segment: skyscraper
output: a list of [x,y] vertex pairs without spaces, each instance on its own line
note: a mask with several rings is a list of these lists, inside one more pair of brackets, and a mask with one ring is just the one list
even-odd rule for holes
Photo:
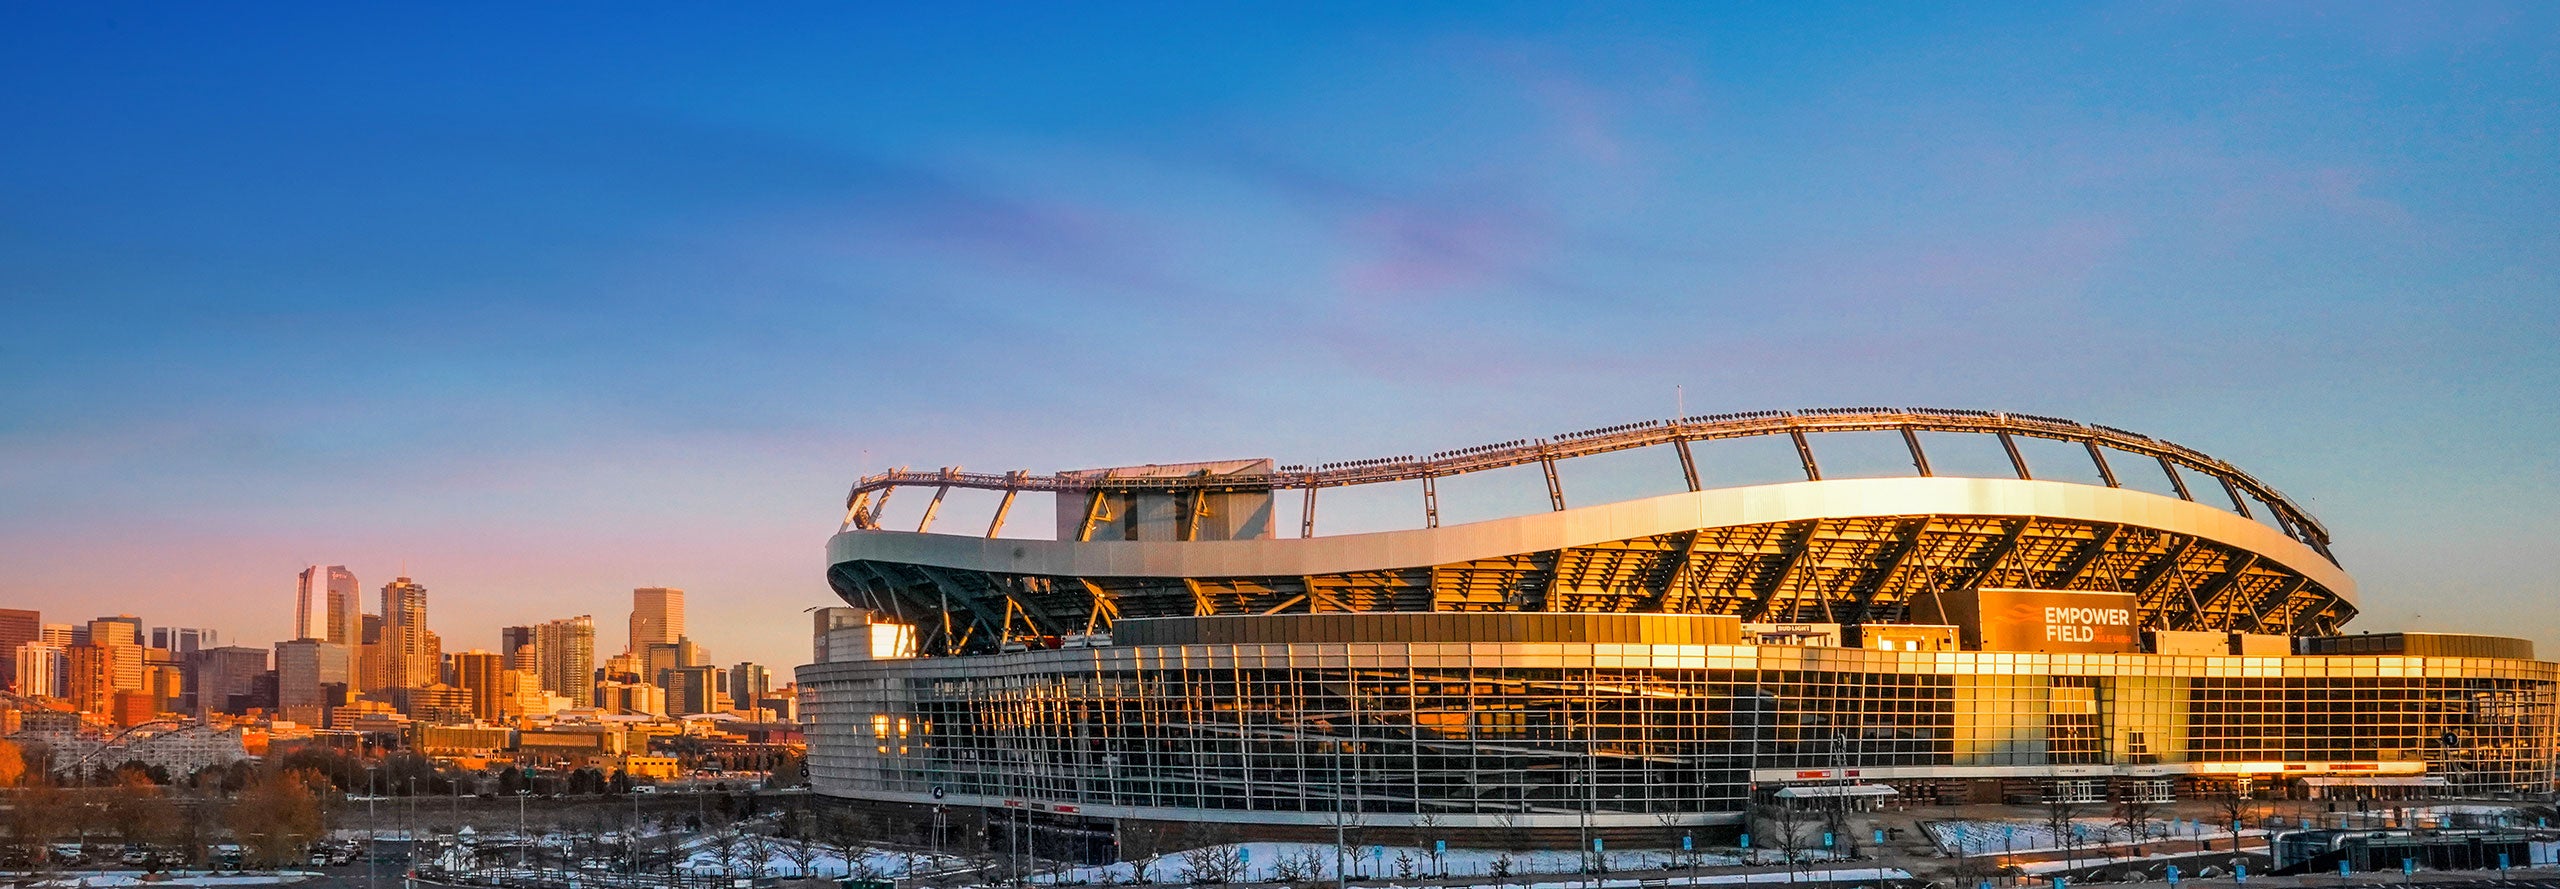
[[644,652],[647,645],[672,643],[685,635],[684,590],[672,588],[636,588],[633,593],[633,607],[629,618],[630,638],[626,651],[635,653]]
[[194,691],[198,712],[238,713],[253,693],[257,677],[268,669],[269,651],[262,648],[233,646],[200,649],[189,656],[188,661],[193,673],[190,685]]
[[678,716],[718,712],[719,684],[722,671],[716,665],[678,667],[665,673],[663,685],[666,691],[668,715]]
[[727,693],[737,709],[753,709],[755,701],[765,696],[771,689],[771,674],[767,667],[750,662],[741,662],[728,671]]
[[64,687],[64,697],[78,710],[93,713],[108,713],[115,691],[115,663],[112,654],[115,647],[81,644],[72,646],[66,651]]
[[427,630],[427,589],[404,575],[381,588],[383,667],[386,685],[395,688],[416,688],[437,682],[440,665],[428,649]]
[[219,646],[218,632],[212,629],[177,627],[153,627],[151,631],[150,648],[167,650],[174,654],[184,654]]
[[66,655],[62,646],[40,641],[32,641],[19,644],[10,660],[14,670],[11,688],[18,694],[26,696],[63,697],[66,693],[63,683],[67,669]]
[[296,638],[323,640],[351,647],[358,644],[362,615],[359,584],[355,576],[344,566],[321,566],[313,565],[301,572],[297,599]]
[[503,716],[507,677],[502,658],[498,654],[476,649],[454,655],[456,685],[466,693],[471,711],[482,722],[496,722]]
[[20,609],[0,609],[0,686],[7,686],[15,682],[16,659],[13,655],[21,645],[42,639],[42,623],[39,611]]
[[289,719],[309,725],[324,725],[328,709],[342,702],[350,672],[350,657],[346,646],[315,639],[302,639],[275,644],[278,708]]
[[527,648],[534,642],[533,628],[529,626],[510,626],[501,628],[501,644],[498,652],[504,660],[505,669],[534,672],[534,653]]
[[591,615],[546,622],[532,627],[534,641],[527,647],[533,654],[533,670],[539,678],[542,688],[575,701],[589,701],[592,696],[594,657],[594,628]]
[[94,617],[88,624],[90,644],[99,645],[120,645],[142,647],[145,640],[142,623],[136,616],[128,615]]

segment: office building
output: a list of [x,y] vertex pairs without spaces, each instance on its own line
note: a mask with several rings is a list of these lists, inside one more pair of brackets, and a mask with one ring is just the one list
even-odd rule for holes
[[[2435,784],[2469,796],[2553,793],[2560,670],[2519,639],[2415,633],[2346,634],[2360,598],[2317,519],[2260,479],[2187,447],[2108,427],[1998,412],[1857,408],[1653,421],[1434,453],[1312,465],[1238,461],[1054,473],[885,472],[857,482],[829,551],[829,582],[845,602],[914,632],[914,656],[880,657],[846,639],[822,643],[832,660],[800,668],[816,793],[879,805],[981,807],[1051,845],[1143,824],[1214,825],[1240,838],[1313,835],[1350,818],[1369,828],[1646,834],[1740,824],[1751,807],[1775,799],[1850,793],[1949,802],[2086,794],[2138,800],[2210,794],[2235,782],[2361,787]],[[995,519],[946,532],[882,528],[876,506],[896,487],[1002,491]],[[1318,505],[1347,488],[1411,493],[1411,518],[1397,530],[1320,534]],[[1797,481],[1722,483],[1719,456],[1760,445],[1789,456]],[[993,539],[1014,496],[1054,495],[1057,539]],[[1526,510],[1490,509],[1457,493],[1503,469],[1529,481]],[[1826,473],[1820,457],[1853,443],[1909,457],[1906,468]],[[1613,468],[1612,496],[1583,498],[1573,483]],[[847,620],[821,620],[820,634],[850,635]]]
[[11,689],[21,696],[61,698],[67,695],[65,684],[68,668],[66,652],[63,646],[43,641],[31,641],[19,644],[10,660],[14,670]]
[[39,611],[22,609],[0,609],[0,687],[16,687],[16,663],[13,655],[22,645],[43,640],[43,625]]
[[289,719],[302,725],[327,726],[329,712],[349,700],[352,658],[346,645],[314,639],[299,639],[276,644],[274,661],[277,680],[277,708]]
[[351,647],[358,644],[361,616],[360,587],[356,578],[345,566],[321,566],[313,565],[301,572],[298,586],[295,631],[297,639],[316,639]]
[[427,588],[404,575],[381,588],[381,655],[384,686],[391,688],[414,688],[436,683],[441,662],[429,647],[427,623]]
[[633,591],[633,606],[629,620],[630,639],[626,651],[641,652],[647,645],[672,643],[685,636],[684,590],[671,588],[638,588]]
[[255,697],[258,677],[269,670],[269,649],[240,646],[224,646],[201,649],[190,655],[187,661],[193,674],[190,684],[197,712],[243,713]]
[[543,689],[573,701],[587,701],[592,699],[594,681],[594,628],[591,615],[581,615],[577,617],[546,622],[532,626],[532,642],[522,650],[531,652],[532,670]]
[[668,715],[679,716],[714,713],[726,709],[721,703],[722,696],[719,690],[723,671],[713,665],[675,667],[661,673],[659,684],[665,689]]
[[456,684],[466,695],[470,711],[482,722],[497,722],[504,717],[508,678],[503,659],[498,654],[477,649],[452,655]]
[[181,655],[219,646],[219,633],[213,629],[176,627],[153,627],[150,632],[149,648],[166,650],[174,654]]
[[741,709],[752,709],[755,703],[772,689],[770,671],[764,666],[748,662],[741,662],[728,670],[726,690],[729,698]]

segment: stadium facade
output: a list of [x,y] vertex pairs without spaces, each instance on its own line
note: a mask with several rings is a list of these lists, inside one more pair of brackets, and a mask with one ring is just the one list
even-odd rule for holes
[[[815,791],[864,805],[937,804],[1094,836],[1135,821],[1210,824],[1250,836],[1300,835],[1339,828],[1644,832],[1740,823],[1755,799],[1873,794],[1932,801],[2212,794],[2241,781],[2306,793],[2375,790],[2530,796],[2554,791],[2556,670],[2520,639],[2416,633],[2348,634],[2358,595],[2315,518],[2258,479],[2200,452],[2123,430],[2014,413],[1844,408],[1648,422],[1434,454],[1311,466],[1239,461],[1055,473],[890,472],[860,479],[829,547],[830,581],[865,636],[802,668]],[[1441,526],[1439,488],[1452,477],[1519,467],[1543,476],[1548,510]],[[1345,487],[1419,482],[1418,529],[1318,535],[1319,494]],[[1791,444],[1803,480],[1735,487],[1702,486],[1697,443],[1756,436]],[[1570,460],[1653,452],[1671,493],[1569,507]],[[1905,477],[1825,478],[1816,446],[1846,432],[1907,446]],[[946,494],[967,487],[1001,492],[983,533],[934,530]],[[1930,464],[1958,436],[2006,456],[2003,477],[1948,477]],[[1056,539],[998,537],[1018,496],[1055,497]],[[904,487],[932,492],[913,531],[880,527],[883,503]],[[2077,467],[2029,466],[2022,442],[2066,442]],[[1278,534],[1276,508],[1295,501],[1295,535]]]

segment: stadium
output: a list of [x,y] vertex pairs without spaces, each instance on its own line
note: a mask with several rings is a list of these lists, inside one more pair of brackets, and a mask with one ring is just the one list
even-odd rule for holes
[[[1108,836],[1133,824],[1211,825],[1248,838],[1308,836],[1342,828],[1660,835],[1667,829],[1731,829],[1772,797],[2007,802],[2049,797],[2174,799],[2248,784],[2297,795],[2379,790],[2486,797],[2553,791],[2555,672],[2524,640],[2446,634],[2349,632],[2359,595],[2316,518],[2258,478],[2201,452],[2137,433],[2055,418],[1963,410],[1858,408],[1748,413],[1647,422],[1433,453],[1306,466],[1247,460],[1057,472],[890,471],[858,480],[828,551],[830,586],[850,607],[822,617],[820,662],[802,667],[813,789],[849,805],[995,811],[1050,843]],[[1544,486],[1544,502],[1517,514],[1442,524],[1443,493],[1505,471]],[[1366,490],[1415,491],[1408,528],[1319,534],[1318,507]],[[1709,447],[1753,439],[1789,456],[1785,481],[1718,485]],[[1655,471],[1662,493],[1572,499],[1582,464]],[[1822,454],[1833,441],[1892,442],[1894,471],[1826,474]],[[998,536],[1023,494],[1053,498],[1054,540]],[[929,499],[911,529],[882,527],[886,501],[906,487]],[[981,528],[939,514],[955,489],[995,500]],[[1945,457],[1959,447],[1994,456],[1962,474]]]

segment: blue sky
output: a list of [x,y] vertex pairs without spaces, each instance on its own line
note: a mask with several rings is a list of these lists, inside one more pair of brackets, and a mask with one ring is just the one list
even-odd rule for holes
[[2005,6],[1123,5],[765,6],[751,12],[639,5],[395,9],[27,4],[0,10],[0,325],[0,601],[70,618],[129,609],[156,623],[216,625],[260,644],[284,633],[299,565],[349,563],[370,588],[403,569],[427,583],[448,649],[492,646],[498,624],[592,611],[616,650],[631,586],[682,585],[715,656],[795,664],[806,649],[799,609],[825,603],[821,547],[854,475],[890,465],[1036,470],[1256,455],[1303,463],[1420,452],[1668,415],[1678,386],[1691,412],[1825,405],[1917,404],[2034,411],[2152,432],[2238,462],[2323,516],[2367,595],[2365,627],[2526,632],[2560,646],[2560,610],[2549,568],[2560,350],[2560,17],[2547,4],[2130,4]]

